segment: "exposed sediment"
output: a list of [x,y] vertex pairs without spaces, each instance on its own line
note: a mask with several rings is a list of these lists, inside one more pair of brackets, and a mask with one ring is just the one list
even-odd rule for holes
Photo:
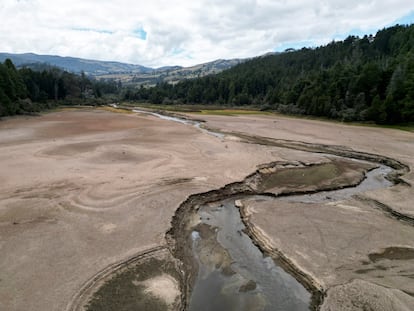
[[398,173],[403,174],[409,172],[409,166],[397,160],[381,155],[357,151],[341,146],[328,145],[287,140],[256,136],[233,132],[228,132],[220,131],[225,134],[236,136],[248,143],[259,144],[268,146],[272,146],[304,151],[308,152],[329,154],[347,158],[355,159],[372,162],[386,165],[398,171]]
[[250,222],[248,210],[240,203],[238,207],[240,211],[242,221],[246,227],[245,233],[247,234],[263,254],[270,257],[278,263],[287,272],[295,277],[306,289],[312,293],[311,307],[312,311],[318,309],[322,302],[325,295],[325,290],[321,284],[314,278],[300,269],[296,264],[279,250],[273,247],[266,236],[262,233],[260,229],[254,226],[254,224]]
[[[257,171],[247,177],[242,181],[229,184],[219,189],[197,194],[190,195],[178,208],[171,222],[171,228],[165,235],[168,247],[174,257],[179,260],[178,269],[180,271],[181,305],[184,310],[188,304],[197,270],[189,244],[189,239],[192,228],[191,224],[199,206],[227,198],[245,195],[252,195],[263,194],[275,197],[285,195],[316,193],[323,190],[332,190],[357,186],[364,178],[354,178],[352,182],[345,182],[329,186],[323,185],[313,189],[308,188],[304,189],[294,188],[285,189],[278,192],[268,192],[266,187],[261,187],[265,178],[281,170],[292,170],[300,168],[308,168],[321,164],[287,163],[275,162],[261,165]],[[395,183],[399,183],[411,186],[408,182],[400,177],[409,171],[409,167],[403,163],[388,157],[369,153],[360,152],[340,146],[324,145],[254,136],[233,132],[229,133],[221,132],[222,134],[235,136],[247,143],[286,148],[308,152],[330,154],[345,158],[355,159],[387,165],[395,169],[394,173],[390,174],[388,178]],[[281,251],[273,247],[266,241],[266,237],[249,222],[249,218],[244,208],[240,208],[243,221],[247,227],[246,232],[261,251],[275,260],[313,293],[312,307],[316,309],[321,305],[326,289],[314,277],[300,269],[296,264]],[[402,214],[398,215],[383,206],[381,202],[374,203],[398,219],[412,222],[411,218]],[[365,168],[366,172],[372,168]]]
[[376,208],[378,208],[384,212],[386,214],[391,217],[408,224],[412,226],[414,226],[414,217],[405,214],[400,212],[385,204],[377,200],[370,198],[365,197],[360,195],[356,195],[355,198],[363,202],[367,202],[371,204]]
[[[184,273],[183,294],[183,305],[188,305],[188,301],[197,271],[189,243],[192,226],[188,226],[196,213],[198,206],[228,198],[246,195],[269,195],[273,196],[314,193],[323,190],[332,190],[355,186],[361,182],[363,178],[358,179],[346,184],[338,184],[334,186],[309,190],[303,190],[291,188],[279,193],[267,193],[265,188],[259,186],[265,175],[272,174],[277,171],[276,167],[292,170],[299,168],[297,163],[276,163],[261,165],[257,171],[246,177],[243,181],[229,184],[220,189],[198,194],[191,195],[177,210],[172,220],[171,229],[167,232],[166,237],[169,246],[175,257],[181,260]],[[326,289],[314,278],[297,267],[293,261],[286,256],[279,250],[272,248],[263,236],[249,221],[245,211],[241,208],[242,219],[247,228],[247,233],[263,253],[270,256],[282,266],[286,271],[290,273],[309,290],[312,292],[312,308],[317,309],[321,305]],[[317,145],[301,143],[297,145],[292,141],[286,147],[312,152],[329,153],[347,158],[358,159],[383,164],[385,163],[398,170],[399,176],[408,171],[408,167],[398,161],[378,155],[367,154],[359,152],[330,147],[325,150],[323,145]],[[265,139],[266,144],[273,145],[272,139]],[[275,144],[279,147],[285,146],[278,140]],[[299,164],[299,167],[311,167],[311,165]],[[251,140],[256,141],[256,137]]]
[[166,246],[158,246],[139,253],[135,255],[106,267],[92,277],[92,278],[85,282],[81,289],[75,294],[65,309],[67,311],[82,311],[94,295],[103,285],[107,283],[117,274],[131,266],[136,266],[149,259],[156,258],[166,260],[167,258],[170,262],[174,262],[169,256],[169,252]]

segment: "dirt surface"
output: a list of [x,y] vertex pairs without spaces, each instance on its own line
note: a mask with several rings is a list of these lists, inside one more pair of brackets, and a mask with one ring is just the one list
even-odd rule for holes
[[[102,274],[153,248],[166,247],[165,233],[178,221],[177,208],[184,210],[193,206],[191,194],[204,193],[241,180],[271,162],[318,164],[323,166],[321,176],[332,174],[333,167],[326,164],[326,155],[307,152],[307,147],[301,149],[283,148],[277,144],[242,143],[243,138],[235,134],[221,139],[191,126],[138,114],[119,114],[101,110],[81,110],[48,113],[39,117],[11,118],[0,122],[0,310],[7,310],[67,310],[84,289]],[[399,300],[412,309],[413,281],[412,237],[414,227],[407,221],[400,221],[378,205],[385,206],[410,218],[413,213],[414,192],[405,184],[364,194],[358,199],[332,204],[308,205],[284,202],[282,206],[250,201],[248,207],[252,227],[260,233],[259,238],[284,254],[328,294],[323,309],[338,310],[345,298],[357,305],[358,301],[353,298],[354,280],[369,283],[364,289],[372,295],[387,293],[390,301]],[[349,126],[333,123],[266,116],[243,116],[239,117],[203,116],[207,126],[252,135],[317,144],[333,145],[393,158],[412,167],[414,163],[414,134],[395,130]],[[153,277],[162,277],[164,291],[156,292],[150,279],[137,281],[156,299],[165,301],[166,307],[177,294],[175,282],[163,272]],[[401,178],[408,184],[414,183],[414,173],[406,172]],[[223,192],[212,193],[219,199],[226,195],[226,187]],[[274,189],[275,181],[269,183]]]
[[180,278],[175,266],[168,253],[164,251],[151,254],[151,256],[145,258],[141,258],[134,262],[124,266],[115,272],[108,274],[107,278],[103,278],[94,291],[84,298],[88,298],[80,304],[79,310],[83,310],[82,303],[87,311],[136,310],[160,311],[175,310],[181,309],[180,285]]
[[[328,288],[345,283],[353,279],[361,279],[392,288],[398,288],[408,293],[414,293],[414,259],[412,255],[414,248],[413,227],[384,216],[383,212],[364,205],[359,201],[336,202],[325,204],[315,204],[280,201],[246,200],[243,204],[250,221],[257,227],[258,235],[262,234],[265,240],[270,243],[269,248],[279,250],[286,256],[294,261],[295,265],[318,281],[322,288]],[[400,244],[399,248],[392,247]]]
[[375,284],[360,280],[354,280],[349,283],[335,287],[331,290],[321,311],[335,311],[339,310],[346,311],[357,311],[364,310],[387,311],[392,310],[405,311],[411,311],[414,303],[414,297],[405,294],[398,290],[383,287]]
[[7,310],[47,310],[64,310],[71,301],[89,280],[105,268],[159,245],[165,245],[165,233],[170,227],[171,219],[179,205],[191,194],[219,188],[230,182],[241,180],[256,169],[257,165],[279,159],[275,153],[275,148],[249,146],[236,142],[220,140],[191,126],[163,120],[151,116],[134,114],[120,114],[97,110],[80,110],[49,113],[38,117],[25,117],[11,118],[0,122],[0,310]]
[[[247,200],[240,204],[255,239],[276,258],[280,255],[297,269],[304,275],[315,288],[319,288],[327,294],[321,310],[414,310],[414,289],[413,285],[414,265],[413,221],[414,209],[413,205],[414,193],[410,186],[414,181],[414,175],[410,169],[414,164],[414,133],[387,129],[349,126],[341,124],[279,117],[255,116],[238,116],[229,121],[230,117],[205,116],[207,126],[241,137],[245,134],[279,140],[301,142],[322,147],[328,145],[330,150],[340,149],[352,155],[353,150],[388,157],[408,166],[400,178],[405,182],[390,188],[361,193],[357,198],[336,202],[313,204],[263,200]],[[290,150],[286,150],[277,155],[284,157]],[[260,139],[261,143],[266,144],[266,140]]]
[[343,188],[359,184],[364,178],[366,172],[371,169],[375,168],[375,165],[363,162],[357,162],[344,159],[331,158],[333,159],[326,158],[324,163],[312,163],[311,165],[293,163],[291,162],[285,165],[277,165],[273,168],[264,169],[260,170],[260,180],[257,188],[258,192],[263,192],[277,194],[286,194],[292,192],[302,192],[302,193]]

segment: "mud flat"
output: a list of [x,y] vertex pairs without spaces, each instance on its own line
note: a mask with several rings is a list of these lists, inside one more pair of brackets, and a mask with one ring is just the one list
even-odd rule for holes
[[174,310],[182,309],[181,301],[180,282],[180,274],[175,265],[175,261],[170,255],[168,251],[164,248],[151,251],[108,272],[105,277],[101,277],[98,284],[91,284],[91,293],[83,293],[82,298],[88,298],[87,300],[81,301],[75,301],[73,304],[79,306],[91,311],[96,310]]
[[[166,246],[165,233],[170,227],[171,220],[178,206],[191,194],[208,191],[242,179],[256,169],[257,165],[275,160],[274,148],[249,146],[235,142],[226,142],[206,134],[196,128],[146,115],[113,113],[101,110],[82,109],[49,113],[38,117],[24,117],[12,118],[0,121],[0,310],[26,310],[30,305],[30,310],[64,310],[73,306],[72,302],[87,286],[91,280],[99,277],[103,271],[149,251],[155,247]],[[235,161],[234,154],[239,155]]]
[[[227,198],[232,195],[265,193],[274,197],[291,193],[309,193],[357,184],[363,177],[363,172],[372,170],[376,164],[357,165],[352,161],[335,160],[326,153],[391,165],[398,172],[389,178],[399,184],[390,188],[361,193],[358,197],[333,202],[311,203],[265,200],[250,197],[239,204],[248,233],[264,252],[284,265],[299,281],[321,297],[313,304],[325,310],[360,310],[362,306],[376,310],[375,296],[381,295],[385,306],[393,306],[394,310],[414,309],[412,284],[413,265],[412,248],[413,226],[410,222],[414,196],[410,187],[414,177],[409,169],[413,164],[414,141],[412,133],[388,130],[352,127],[330,123],[274,117],[206,117],[206,126],[221,129],[225,137],[215,137],[195,127],[143,114],[118,114],[100,110],[59,111],[36,118],[15,118],[0,122],[0,309],[21,310],[30,305],[31,310],[103,310],[103,305],[117,305],[122,295],[144,299],[152,309],[171,310],[188,305],[197,270],[193,255],[188,247],[193,227],[197,225],[197,210],[201,205]],[[253,283],[246,282],[241,291],[253,290]],[[316,170],[304,179],[300,177],[309,170]],[[406,218],[395,217],[395,211]]]
[[411,187],[414,178],[410,168],[414,164],[411,155],[414,150],[414,133],[349,126],[286,118],[256,117],[241,116],[233,118],[235,122],[231,122],[226,118],[207,116],[207,126],[215,128],[244,141],[270,145],[284,144],[288,148],[318,152],[328,152],[332,154],[384,163],[396,168],[399,172],[388,177],[398,185],[385,189],[369,190],[351,198],[315,203],[296,200],[289,201],[289,196],[282,201],[255,198],[242,201],[240,205],[244,220],[252,237],[262,249],[276,259],[279,258],[293,268],[291,273],[298,273],[303,279],[322,292],[321,310],[410,310],[414,308],[414,292],[413,283],[414,261],[412,254],[414,249],[413,238],[413,207],[411,203],[414,197]]
[[[237,286],[244,288],[239,282],[253,283],[261,288],[255,291],[255,296],[250,293],[249,299],[260,299],[253,304],[257,310],[299,310],[318,307],[322,301],[325,287],[319,281],[272,244],[270,239],[257,228],[250,219],[251,211],[245,208],[245,202],[250,202],[252,195],[265,194],[265,197],[253,197],[255,202],[267,202],[271,207],[275,204],[274,200],[281,196],[312,193],[322,190],[331,190],[358,185],[358,187],[353,187],[354,193],[359,193],[364,176],[367,172],[377,166],[370,163],[327,157],[315,163],[275,162],[260,166],[258,170],[240,182],[227,185],[221,189],[191,196],[187,201],[182,204],[173,219],[173,225],[167,236],[171,242],[170,246],[175,256],[183,261],[186,271],[186,296],[191,297],[190,310],[197,306],[203,306],[205,297],[199,293],[202,287],[207,297],[211,286],[220,286],[227,294],[216,292],[215,309],[228,309],[249,310],[250,300],[239,293],[236,299],[232,298],[230,288]],[[238,263],[240,255],[247,261],[253,257],[257,261],[256,266],[260,267],[262,259],[253,255],[254,251],[248,251],[252,247],[245,243],[241,230],[245,231],[264,254],[275,261],[292,275],[312,293],[312,302],[307,302],[302,289],[287,277],[277,273],[267,264],[265,268],[255,268],[255,264]],[[232,211],[221,211],[235,208],[227,202],[238,198],[236,205],[241,208],[241,214],[247,228],[237,230],[237,220],[227,215]],[[283,299],[274,295],[265,295],[266,290],[281,293],[288,290],[291,295],[285,293]],[[278,279],[266,280],[273,274],[277,274]],[[274,289],[269,289],[265,284],[274,283]],[[285,224],[289,227],[295,224],[293,220]],[[266,218],[270,213],[259,213]],[[214,215],[219,212],[224,213],[221,217]],[[233,250],[233,245],[243,244]],[[390,183],[383,178],[386,187]],[[232,242],[223,243],[219,239]],[[291,240],[285,237],[287,244]],[[352,196],[352,192],[344,195]],[[252,279],[245,278],[254,275]],[[244,267],[240,273],[240,266]],[[276,218],[280,216],[271,214]],[[224,282],[230,282],[227,286]],[[230,274],[231,278],[225,276]]]

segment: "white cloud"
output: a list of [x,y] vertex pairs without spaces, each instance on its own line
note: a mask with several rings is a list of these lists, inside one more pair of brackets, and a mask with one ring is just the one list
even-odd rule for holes
[[311,45],[318,45],[345,36],[351,32],[374,32],[379,29],[392,24],[398,19],[414,11],[414,3],[404,0],[395,0],[391,3],[385,0],[352,1],[334,0],[330,1],[302,0],[293,1],[281,0],[205,0],[197,1],[177,0],[173,1],[161,0],[70,0],[0,0],[0,48],[2,52],[52,54],[106,60],[113,60],[150,66],[179,65],[189,65],[221,58],[249,57],[258,55],[299,42],[311,42]]

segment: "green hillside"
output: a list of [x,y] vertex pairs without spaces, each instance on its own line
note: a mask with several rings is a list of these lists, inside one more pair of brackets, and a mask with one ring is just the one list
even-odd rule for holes
[[290,114],[300,114],[326,117],[348,121],[372,121],[389,124],[414,122],[414,25],[408,26],[399,25],[378,31],[375,36],[366,36],[362,38],[351,36],[340,42],[332,42],[328,45],[316,48],[309,48],[256,58],[241,64],[219,74],[198,79],[184,81],[174,85],[164,83],[150,89],[129,90],[125,95],[125,99],[149,101],[153,103],[200,104],[208,105],[239,106],[249,105]]
[[70,57],[64,57],[53,55],[39,55],[31,53],[18,54],[8,53],[0,53],[0,62],[4,62],[6,59],[10,59],[17,68],[27,67],[40,72],[43,68],[50,67],[57,67],[61,69],[72,73],[79,74],[85,73],[88,76],[107,81],[113,80],[132,87],[143,85],[154,85],[161,82],[175,83],[182,80],[214,74],[230,68],[244,61],[243,59],[231,59],[227,60],[221,59],[189,67],[173,66],[169,66],[158,68],[152,68],[139,65],[107,61],[102,61]]
[[25,68],[17,69],[10,59],[6,59],[4,63],[0,63],[0,117],[18,114],[24,114],[36,112],[49,108],[59,104],[97,104],[103,102],[102,97],[111,94],[115,95],[119,93],[119,87],[117,83],[113,82],[96,81],[85,76],[84,74],[78,75],[64,71],[58,68],[52,67],[39,71],[35,71],[29,68]]

